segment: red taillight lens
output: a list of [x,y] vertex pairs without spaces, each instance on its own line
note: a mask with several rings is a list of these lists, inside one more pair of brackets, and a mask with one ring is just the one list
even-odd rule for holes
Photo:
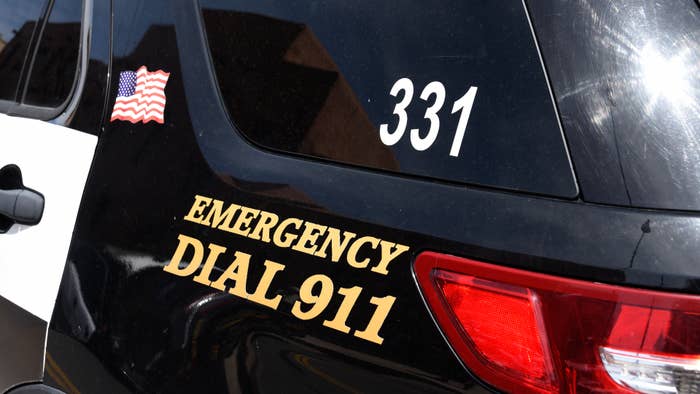
[[[553,387],[553,374],[541,317],[537,297],[528,289],[457,274],[446,271],[434,271],[434,280],[444,297],[447,307],[464,331],[464,340],[469,347],[472,354],[479,359],[479,363],[498,373],[508,375],[520,381],[527,382],[535,386]],[[502,338],[509,338],[509,346],[502,346]]]
[[438,323],[456,352],[473,373],[497,388],[513,392],[602,392],[693,393],[700,388],[700,297],[627,288],[575,280],[518,270],[437,253],[427,252],[418,256],[415,265],[416,276],[424,296]]

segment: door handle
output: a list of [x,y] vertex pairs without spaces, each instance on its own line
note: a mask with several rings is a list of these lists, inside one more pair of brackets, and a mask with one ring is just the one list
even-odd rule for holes
[[34,225],[38,224],[42,218],[45,204],[44,196],[38,192],[28,188],[23,185],[21,172],[18,166],[14,165],[8,165],[0,169],[0,234],[6,232],[13,224]]
[[15,189],[13,190],[0,190],[0,214],[11,220],[15,223],[27,225],[35,225],[39,223],[42,217],[44,208],[44,198],[41,194],[29,189]]

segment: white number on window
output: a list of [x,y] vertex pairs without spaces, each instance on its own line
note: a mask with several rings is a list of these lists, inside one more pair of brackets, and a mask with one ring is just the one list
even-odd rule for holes
[[[440,120],[438,113],[442,108],[445,102],[446,92],[444,85],[438,81],[434,81],[426,85],[419,96],[422,100],[428,102],[433,95],[435,100],[426,110],[424,117],[430,124],[426,135],[421,138],[421,131],[416,128],[410,129],[410,139],[412,147],[418,151],[424,151],[430,148],[435,142],[439,134]],[[401,78],[395,82],[390,91],[391,96],[397,97],[403,90],[403,98],[395,107],[393,113],[398,116],[399,120],[395,130],[390,133],[388,124],[380,124],[379,129],[380,139],[386,146],[392,146],[399,142],[405,133],[408,122],[408,117],[406,110],[412,101],[414,90],[413,82],[408,78]],[[453,103],[451,114],[460,113],[459,119],[449,155],[458,158],[478,88],[472,85],[464,95]]]
[[461,112],[453,142],[450,151],[450,156],[458,157],[469,118],[477,92],[477,87],[472,86],[467,92],[466,94],[456,101],[453,106],[452,113]]
[[432,106],[427,109],[424,118],[430,120],[430,127],[428,133],[425,138],[421,138],[418,129],[412,129],[410,136],[411,143],[414,148],[419,151],[423,151],[429,148],[435,141],[437,137],[440,125],[440,120],[437,113],[442,107],[444,103],[446,95],[444,85],[438,81],[433,81],[426,86],[422,92],[420,98],[426,102],[433,95],[435,96],[435,100]]
[[389,133],[388,124],[380,124],[380,137],[382,142],[387,146],[391,146],[397,143],[402,137],[406,128],[408,119],[405,110],[412,100],[414,89],[412,81],[407,78],[400,78],[393,86],[390,92],[392,96],[396,97],[400,91],[404,91],[403,99],[395,107],[393,113],[400,118],[395,131]]

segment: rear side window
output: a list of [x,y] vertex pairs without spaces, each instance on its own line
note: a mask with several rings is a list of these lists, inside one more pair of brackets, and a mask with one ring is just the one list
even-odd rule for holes
[[30,44],[37,28],[40,19],[44,13],[47,1],[41,0],[0,0],[0,100],[14,101],[16,96],[18,86],[25,61],[29,53]]
[[244,136],[256,143],[275,150],[417,176],[564,197],[576,197],[577,188],[540,59],[522,2],[468,2],[461,0],[445,0],[438,3],[366,1],[343,2],[268,0],[252,2],[239,0],[201,0],[202,15],[221,94],[234,124]]
[[636,1],[593,1],[537,0],[528,2],[561,114],[584,200],[592,202],[648,208],[700,211],[700,4],[695,0]]

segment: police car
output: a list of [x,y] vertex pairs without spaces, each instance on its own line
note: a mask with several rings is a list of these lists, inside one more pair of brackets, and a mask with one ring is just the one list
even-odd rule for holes
[[434,2],[283,0],[120,0],[0,0],[0,393],[269,393],[338,392],[697,393],[700,387],[700,10],[696,1],[441,0]]

